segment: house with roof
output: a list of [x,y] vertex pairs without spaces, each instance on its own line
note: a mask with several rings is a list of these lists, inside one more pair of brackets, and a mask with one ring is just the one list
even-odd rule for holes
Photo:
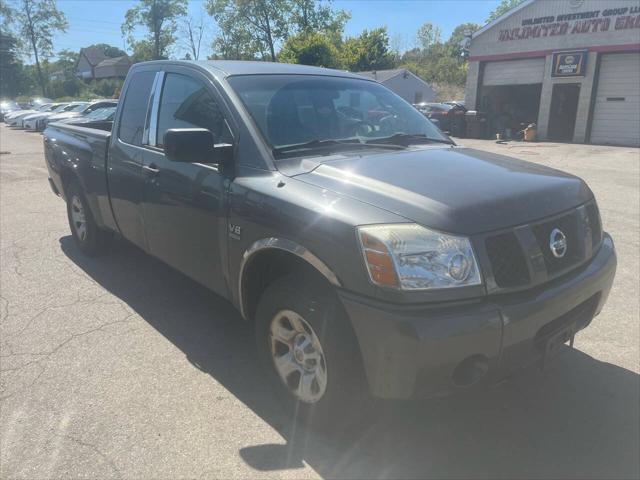
[[377,81],[382,84],[407,101],[414,104],[424,102],[432,102],[435,96],[435,91],[430,85],[420,78],[406,69],[397,69],[357,72],[357,74]]
[[95,75],[95,79],[112,78],[124,78],[132,64],[128,56],[124,55],[119,57],[109,58],[102,61],[95,67],[94,71]]
[[76,67],[76,76],[86,81],[97,79],[110,78],[124,78],[132,63],[127,55],[113,58],[106,56],[102,50],[95,47],[81,48]]

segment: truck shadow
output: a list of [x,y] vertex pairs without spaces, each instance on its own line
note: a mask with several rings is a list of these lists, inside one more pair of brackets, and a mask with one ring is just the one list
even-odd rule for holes
[[109,256],[96,259],[85,257],[74,246],[71,237],[60,238],[61,247],[66,256],[103,287],[127,304],[160,333],[181,350],[195,367],[210,375],[286,438],[287,444],[246,445],[239,453],[251,467],[264,472],[301,468],[304,461],[324,478],[537,478],[635,478],[639,477],[640,376],[633,372],[592,358],[576,349],[564,351],[545,374],[530,370],[509,383],[485,393],[437,400],[379,405],[370,420],[359,428],[345,431],[337,424],[333,435],[319,435],[305,431],[283,413],[265,382],[255,355],[252,330],[229,303],[130,245],[119,242]]

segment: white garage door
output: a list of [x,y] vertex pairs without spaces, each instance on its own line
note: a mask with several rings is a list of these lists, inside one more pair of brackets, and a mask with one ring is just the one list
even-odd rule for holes
[[514,85],[542,83],[545,66],[545,58],[527,59],[496,62],[488,62],[484,68],[483,81],[484,86]]
[[602,57],[600,72],[594,109],[591,136],[591,143],[606,144],[640,146],[640,53],[624,54],[607,54]]

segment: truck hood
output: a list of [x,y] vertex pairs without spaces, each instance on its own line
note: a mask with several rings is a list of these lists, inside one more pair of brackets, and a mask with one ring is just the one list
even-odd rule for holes
[[313,170],[295,176],[300,180],[379,207],[426,226],[443,231],[468,235],[500,229],[525,223],[552,215],[577,206],[591,199],[593,195],[587,185],[579,178],[547,167],[504,156],[462,147],[431,147],[362,156],[343,157],[316,165]]

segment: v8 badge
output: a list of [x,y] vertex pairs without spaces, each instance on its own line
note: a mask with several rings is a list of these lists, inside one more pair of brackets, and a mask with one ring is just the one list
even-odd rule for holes
[[229,223],[229,237],[234,238],[232,239],[240,240],[241,236],[242,229],[240,225],[236,225],[232,223]]

